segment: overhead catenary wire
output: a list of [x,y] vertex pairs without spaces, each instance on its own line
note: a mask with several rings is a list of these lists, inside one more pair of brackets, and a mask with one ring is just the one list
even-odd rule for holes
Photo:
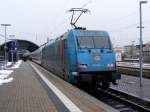
[[89,2],[84,3],[81,7],[83,8],[90,4],[90,3],[94,1],[92,0],[87,1]]
[[[68,22],[69,18],[70,20],[72,16],[69,16],[69,17],[64,20],[63,20],[55,27],[50,31],[53,32],[61,28],[60,26],[61,26]],[[89,0],[89,1],[85,3],[80,7],[83,8],[87,6],[92,2],[93,2],[93,0]]]
[[50,31],[52,32],[57,30],[62,27],[59,26],[61,26],[67,22],[71,17],[70,15],[69,17],[62,21],[55,27]]
[[[135,12],[131,13],[125,16],[121,17],[117,19],[114,19],[109,22],[103,24],[102,26],[106,27],[111,24],[115,24],[116,22],[119,23],[117,22],[122,21],[130,17],[132,17],[138,15],[138,12]],[[138,22],[137,23],[125,26],[111,30],[111,32],[117,32],[118,30],[118,32],[122,30],[125,30],[131,28],[138,28],[136,27],[140,24]],[[146,19],[148,20],[143,20],[143,23],[149,23],[150,21],[150,19]]]
[[150,21],[150,19],[145,20],[142,22],[146,23],[149,23]]
[[[112,23],[119,22],[117,21],[122,21],[130,17],[136,16],[138,13],[139,12],[135,12],[128,14],[122,17],[111,20],[111,21],[104,24],[101,26],[107,26]],[[111,32],[115,32],[127,29],[137,27],[138,23],[134,23],[136,24],[133,24],[125,26],[112,30],[111,31]],[[71,20],[71,16],[69,16],[69,17],[61,22],[59,23],[61,24],[59,24],[51,30],[51,32],[55,31],[61,28],[62,25],[66,23],[70,18]],[[92,0],[90,0],[88,1],[82,5],[80,6],[83,8],[87,6],[94,1]],[[147,22],[149,22],[149,20],[144,21]]]
[[128,14],[119,18],[117,18],[105,23],[102,25],[104,27],[109,25],[113,23],[113,24],[117,22],[122,21],[128,18],[138,14],[137,12],[133,12],[133,13]]
[[[109,31],[111,32],[115,32],[128,29],[131,28],[137,28],[137,27],[139,23],[134,23],[136,24],[133,24],[122,27],[112,30]],[[150,19],[146,19],[148,20],[143,20],[143,23],[149,23],[150,21]]]
[[128,29],[131,28],[136,28],[138,24],[134,23],[136,24],[132,24],[127,26],[122,27],[112,30],[109,31],[111,32],[115,32]]

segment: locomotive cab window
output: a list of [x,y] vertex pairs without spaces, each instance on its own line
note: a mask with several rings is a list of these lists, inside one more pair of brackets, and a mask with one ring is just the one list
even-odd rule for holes
[[93,38],[89,37],[80,37],[77,39],[78,45],[80,48],[94,48]]
[[77,40],[78,46],[81,48],[92,48],[105,49],[109,49],[110,48],[109,44],[110,46],[109,42],[109,39],[101,36],[95,37],[90,36],[92,37],[88,36],[90,37],[85,37],[81,36],[83,37],[78,37]]
[[95,48],[105,49],[109,49],[109,42],[108,38],[102,37],[93,37]]

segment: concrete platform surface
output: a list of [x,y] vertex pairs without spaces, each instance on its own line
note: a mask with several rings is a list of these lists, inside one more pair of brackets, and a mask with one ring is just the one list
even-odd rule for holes
[[[47,79],[56,87],[69,99],[83,112],[118,112],[118,111],[107,105],[93,97],[89,95],[83,91],[72,85],[51,73],[39,66],[39,65],[32,63],[42,74],[44,74]],[[76,112],[75,110],[74,112]]]
[[19,67],[21,68],[16,69],[12,74],[14,78],[15,79],[11,82],[0,86],[0,112],[55,112],[57,111],[54,104],[53,103],[42,86],[39,82],[36,77],[36,75],[32,70],[30,66],[26,63],[24,63]]
[[112,85],[111,87],[118,90],[126,93],[132,95],[141,99],[143,99],[150,102],[150,79],[143,78],[142,80],[142,84],[143,84],[141,88],[140,85],[140,81],[139,77],[124,75],[122,75],[122,79],[118,81],[118,85],[116,86],[117,85]]
[[[38,65],[33,63],[32,62],[28,63],[23,62],[20,67],[20,68],[15,69],[13,73],[11,74],[14,79],[13,81],[6,84],[1,85],[0,88],[0,112],[69,112],[118,112],[118,111],[103,103],[91,96],[74,86],[70,84],[55,76]],[[79,109],[76,111],[73,109],[75,106]],[[72,110],[69,110],[68,106],[72,107]],[[34,68],[33,70],[33,66],[39,71],[37,72]],[[53,85],[53,88],[49,88],[50,85]],[[42,77],[44,77],[43,80],[40,75],[44,75]],[[45,78],[46,82],[44,82],[44,80]],[[55,90],[56,92],[53,91]]]

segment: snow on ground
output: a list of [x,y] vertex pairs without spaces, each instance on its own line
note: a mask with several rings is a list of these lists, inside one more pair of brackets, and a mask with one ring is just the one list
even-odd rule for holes
[[[10,82],[13,81],[13,77],[11,75],[13,73],[14,69],[19,68],[19,66],[21,65],[22,61],[20,60],[18,62],[14,63],[14,64],[12,62],[7,62],[7,65],[6,66],[7,66],[6,70],[0,70],[0,85],[3,85],[4,83],[9,83]],[[4,69],[5,68],[4,65],[0,67],[1,69]],[[13,65],[12,64],[13,64]],[[12,65],[12,66],[11,66]],[[9,67],[10,66],[10,67]]]
[[2,83],[7,83],[12,81],[13,79],[13,77],[10,77],[10,74],[12,74],[13,70],[0,70],[0,85],[4,84]]
[[17,62],[11,67],[8,69],[14,69],[19,68],[22,62],[22,60],[20,60]]
[[3,63],[0,63],[0,70],[4,69]]
[[12,62],[7,62],[6,66],[11,66],[12,64]]

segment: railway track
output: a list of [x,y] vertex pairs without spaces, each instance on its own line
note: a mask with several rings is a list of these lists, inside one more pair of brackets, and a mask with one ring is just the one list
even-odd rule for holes
[[118,110],[118,111],[123,112],[150,112],[150,103],[145,101],[143,101],[139,99],[132,96],[128,95],[116,90],[109,88],[111,89],[107,90],[98,89],[93,93],[89,93],[91,94],[95,97],[102,101]]

